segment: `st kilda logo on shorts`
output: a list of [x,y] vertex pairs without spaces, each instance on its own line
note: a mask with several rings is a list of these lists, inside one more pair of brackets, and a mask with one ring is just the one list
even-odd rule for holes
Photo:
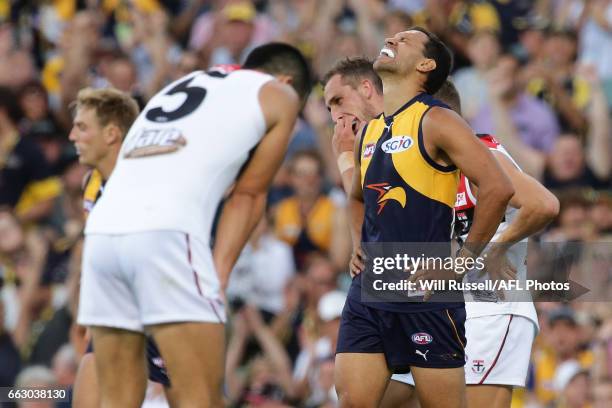
[[430,344],[433,340],[433,336],[425,332],[420,332],[418,333],[414,333],[411,338],[414,343],[419,345],[423,345]]
[[476,374],[481,374],[483,373],[485,369],[484,360],[479,360],[475,359],[472,363],[472,371]]

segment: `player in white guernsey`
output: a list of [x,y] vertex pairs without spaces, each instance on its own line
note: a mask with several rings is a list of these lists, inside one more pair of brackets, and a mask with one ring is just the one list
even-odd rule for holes
[[[466,299],[466,336],[467,340],[466,359],[467,406],[477,408],[483,407],[506,408],[510,406],[512,386],[524,386],[529,362],[532,342],[537,330],[537,317],[533,304],[523,298],[521,302],[483,302],[482,296],[491,297],[495,294],[480,294],[479,299]],[[500,164],[508,174],[515,188],[515,194],[506,211],[504,222],[500,225],[492,242],[516,243],[504,253],[498,252],[498,256],[506,256],[516,268],[517,279],[525,279],[525,262],[527,237],[539,231],[555,217],[558,211],[558,200],[534,179],[522,173],[514,161],[494,138],[488,135],[479,135],[481,141],[489,147]],[[345,187],[351,183],[353,162],[347,163],[342,154],[349,152],[346,157],[352,157],[351,147],[355,138],[355,121],[364,121],[364,112],[377,112],[382,110],[375,73],[367,60],[354,59],[340,62],[326,77],[325,99],[336,125],[334,136],[335,151]],[[410,407],[415,406],[414,381],[410,373],[392,376],[381,405],[385,408]],[[457,197],[455,226],[459,240],[467,235],[476,203],[477,191],[463,175]],[[448,80],[434,96],[460,113],[460,100],[454,85]],[[352,261],[354,268],[359,269],[361,261],[354,257]]]
[[[162,354],[174,390],[177,406],[222,407],[222,385],[224,361],[224,290],[235,261],[264,210],[268,187],[283,159],[298,112],[311,87],[308,64],[298,50],[286,44],[272,43],[256,48],[250,53],[241,69],[227,74],[196,71],[172,83],[153,96],[126,136],[115,168],[105,187],[105,192],[89,216],[87,223],[78,322],[92,328],[102,407],[139,407],[144,397],[146,370],[144,363],[145,331],[152,334]],[[214,251],[210,250],[210,234],[216,210],[225,194],[227,198],[217,228]]]

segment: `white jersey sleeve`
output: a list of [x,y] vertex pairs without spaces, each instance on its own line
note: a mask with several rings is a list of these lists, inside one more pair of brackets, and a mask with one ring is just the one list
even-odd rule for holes
[[151,99],[130,129],[121,148],[116,166],[105,187],[105,192],[90,215],[86,227],[86,234],[120,234],[159,230],[170,230],[186,232],[208,243],[215,212],[224,194],[236,179],[254,149],[265,134],[266,125],[259,101],[260,89],[274,77],[250,70],[238,70],[229,74],[195,71],[167,86]]

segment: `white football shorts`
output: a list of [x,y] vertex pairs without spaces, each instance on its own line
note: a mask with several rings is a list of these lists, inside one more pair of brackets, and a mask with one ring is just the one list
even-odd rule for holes
[[221,297],[219,281],[214,268],[211,250],[197,239],[185,233],[176,231],[150,231],[146,232],[113,235],[101,234],[91,234],[86,236],[83,254],[78,323],[82,325],[119,328],[143,333],[146,326],[174,322],[208,322],[225,323],[226,318],[224,304]]

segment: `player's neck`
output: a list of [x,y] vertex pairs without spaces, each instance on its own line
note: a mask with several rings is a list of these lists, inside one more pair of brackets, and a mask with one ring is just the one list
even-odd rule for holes
[[386,117],[392,115],[410,100],[420,93],[423,92],[421,86],[415,83],[414,79],[409,79],[383,78],[384,100],[384,113]]
[[103,158],[96,166],[96,168],[100,173],[104,181],[108,180],[115,166],[117,159],[117,154],[114,152]]

